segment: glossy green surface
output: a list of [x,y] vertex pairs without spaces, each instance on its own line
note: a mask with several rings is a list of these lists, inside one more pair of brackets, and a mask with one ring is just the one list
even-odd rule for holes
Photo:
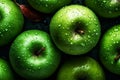
[[64,62],[64,63],[60,69],[58,73],[58,75],[57,80],[105,80],[105,76],[103,71],[100,65],[93,59],[89,57],[82,57],[78,58],[73,58],[69,60],[66,62]]
[[[68,54],[75,55],[85,54],[86,53],[92,49],[97,43],[99,39],[101,32],[100,24],[98,19],[94,13],[89,9],[86,7],[79,5],[71,5],[67,6],[61,9],[55,14],[51,20],[50,25],[50,33],[54,42],[59,49],[64,52]],[[82,33],[80,33],[76,31],[79,30],[84,32]]]
[[[60,61],[60,57],[59,52],[54,46],[52,43],[50,38],[48,34],[45,32],[38,30],[29,30],[27,31],[26,31],[20,34],[15,40],[12,45],[10,49],[10,54],[9,54],[11,65],[12,63],[12,66],[17,73],[23,77],[29,80],[35,80],[39,79],[40,80],[48,77],[52,75],[58,66]],[[45,49],[39,53],[41,54],[37,54],[36,56],[36,52],[37,52],[42,49],[43,48]]]
[[52,13],[56,11],[60,8],[70,3],[72,0],[27,0],[32,7],[37,10],[44,13]]
[[0,58],[0,80],[14,80],[14,78],[13,74],[9,65],[4,59]]
[[118,60],[115,60],[116,57],[120,54],[119,49],[120,51],[119,47],[120,49],[120,25],[116,25],[118,26],[114,26],[107,31],[102,38],[100,46],[100,56],[99,54],[100,58],[100,59],[103,64],[106,68],[107,69],[111,72],[117,74],[119,74],[120,76],[120,61],[119,57]]
[[0,0],[0,46],[6,45],[7,44],[13,40],[20,32],[23,26],[24,21],[23,16],[20,10],[17,5],[12,2],[14,1],[8,0]]
[[120,16],[120,0],[85,0],[85,2],[86,6],[93,10],[94,12],[100,16],[108,18],[114,18]]

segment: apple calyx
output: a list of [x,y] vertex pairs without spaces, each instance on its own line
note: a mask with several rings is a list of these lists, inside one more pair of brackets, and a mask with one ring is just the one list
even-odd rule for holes
[[35,55],[38,56],[44,51],[45,51],[45,47],[42,47],[42,48],[36,51],[35,50]]

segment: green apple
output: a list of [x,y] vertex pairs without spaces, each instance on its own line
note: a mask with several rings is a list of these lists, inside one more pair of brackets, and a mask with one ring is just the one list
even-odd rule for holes
[[50,34],[54,42],[59,49],[65,53],[73,55],[79,55],[84,54],[88,52],[94,47],[95,47],[99,39],[101,33],[101,29],[99,21],[96,15],[89,9],[88,8],[81,5],[79,5],[73,4],[75,5],[70,5],[65,7],[61,9],[57,12],[55,14],[51,20],[50,25]]
[[20,32],[21,31],[23,26],[24,20],[23,16],[20,10],[16,4],[13,4],[15,3],[11,0],[0,0],[0,46],[3,46],[7,44],[13,40]]
[[39,80],[44,79],[49,77],[54,73],[58,66],[60,61],[60,56],[59,51],[53,44],[51,40],[49,35],[45,32],[38,30],[29,30],[27,31],[26,31],[20,34],[13,42],[11,46],[9,55],[10,61],[14,70],[21,76],[29,80]]
[[116,25],[114,26],[107,31],[103,36],[101,40],[100,47],[100,55],[99,53],[100,59],[102,63],[105,67],[107,69],[111,72],[116,74],[120,75],[120,50],[119,52],[120,48],[120,25]]
[[69,4],[69,2],[70,4],[72,0],[27,0],[30,5],[35,9],[41,12],[46,13],[52,13],[56,11],[60,8],[64,6]]
[[120,0],[85,0],[85,5],[94,11],[94,12],[100,16],[107,18],[114,18],[120,16]]
[[7,61],[1,58],[0,59],[0,80],[14,80],[14,76],[10,66],[9,65]]
[[65,62],[64,63],[60,68],[60,69],[57,76],[57,80],[105,80],[105,76],[104,72],[102,68],[97,61],[90,57],[85,56],[83,57],[84,56],[77,58],[73,58],[69,60],[68,60]]

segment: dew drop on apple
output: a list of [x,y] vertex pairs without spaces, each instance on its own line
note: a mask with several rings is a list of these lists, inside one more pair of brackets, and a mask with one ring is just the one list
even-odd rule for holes
[[73,45],[73,42],[70,42],[71,45]]
[[116,27],[114,30],[115,32],[119,31]]
[[41,68],[42,67],[38,67],[39,71]]
[[0,35],[2,38],[3,36],[3,34]]
[[62,28],[65,29],[65,27]]
[[26,72],[27,71],[30,69],[26,68]]
[[110,14],[113,12],[109,11],[107,12]]
[[103,0],[103,3],[106,3],[106,0]]
[[48,7],[48,4],[45,4],[46,7]]
[[88,42],[92,44],[93,42],[94,41],[90,41]]
[[91,38],[90,34],[89,36],[88,34],[88,38]]
[[16,57],[19,59],[20,59],[20,56]]
[[91,33],[90,29],[88,32]]
[[61,26],[61,24],[59,24],[58,27],[59,29]]
[[114,41],[113,37],[111,40]]
[[7,27],[5,30],[6,31],[8,31]]
[[25,36],[28,36],[28,33],[25,33]]
[[37,31],[35,34],[36,35],[38,35]]
[[65,33],[66,36],[68,36],[68,33]]
[[95,29],[92,31],[96,32],[98,30]]
[[29,50],[29,48],[25,48],[28,50]]
[[116,41],[117,44],[120,42]]
[[113,61],[111,61],[111,64],[113,64]]
[[114,9],[117,11],[120,9],[116,8]]
[[97,35],[98,35],[98,33],[94,33]]
[[81,43],[81,46],[85,47],[85,43]]
[[114,34],[113,37],[116,37],[116,34]]

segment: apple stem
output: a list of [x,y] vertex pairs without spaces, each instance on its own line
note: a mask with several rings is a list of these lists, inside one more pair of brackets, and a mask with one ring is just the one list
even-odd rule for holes
[[43,47],[35,53],[38,57],[40,54],[41,53],[46,49]]
[[80,34],[84,34],[84,31],[82,30],[76,30],[76,32]]
[[114,58],[115,62],[116,60],[117,62],[120,57],[120,55],[118,55]]

